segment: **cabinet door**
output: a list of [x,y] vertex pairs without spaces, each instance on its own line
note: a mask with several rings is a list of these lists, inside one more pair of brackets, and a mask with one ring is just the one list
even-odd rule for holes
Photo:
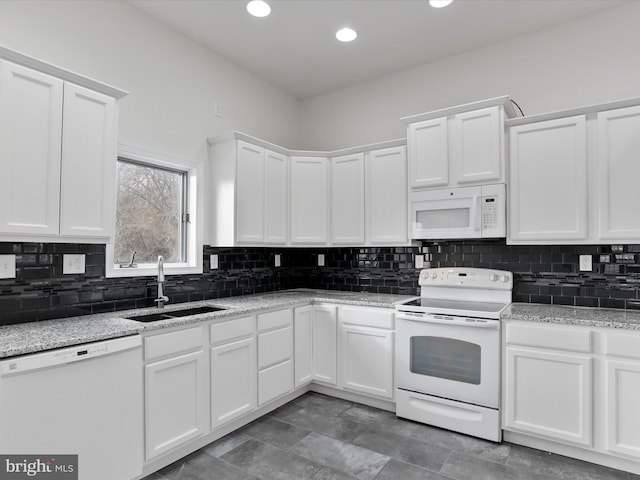
[[607,434],[606,447],[609,451],[640,458],[640,415],[638,415],[638,399],[640,399],[640,361],[612,361],[608,360],[606,364],[607,382],[606,386],[607,390]]
[[330,168],[331,238],[332,244],[364,244],[365,212],[364,157],[363,153],[348,155],[332,158]]
[[365,159],[366,225],[366,243],[370,245],[402,245],[407,243],[407,209],[408,205],[407,194],[407,186],[406,147],[396,147],[368,152]]
[[333,306],[313,306],[313,379],[319,381],[333,385],[337,385],[337,308]]
[[451,137],[452,145],[450,160],[453,177],[451,184],[455,184],[463,186],[474,183],[481,183],[504,182],[504,158],[502,136],[503,125],[500,107],[491,107],[484,109],[457,114],[453,117]]
[[109,239],[113,234],[115,223],[116,166],[117,152],[117,131],[116,102],[114,98],[65,82],[63,114],[64,124],[62,139],[62,154],[60,235],[65,236],[95,237]]
[[145,397],[146,459],[148,460],[204,434],[208,431],[207,412],[208,408],[206,380],[206,359],[204,351],[200,350],[145,365]]
[[237,140],[236,173],[237,188],[236,195],[236,242],[241,243],[262,243],[263,239],[264,178],[264,160],[265,154],[263,148],[255,146],[243,141]]
[[447,117],[412,123],[408,126],[407,135],[409,174],[409,187],[413,189],[418,188],[445,186],[449,184],[449,162]]
[[586,446],[591,446],[592,416],[592,359],[587,356],[525,349],[507,346],[506,351],[506,387],[504,417],[505,429],[534,434],[568,443]]
[[563,243],[587,240],[587,172],[585,116],[574,117],[516,126],[510,129],[510,176],[508,204],[509,208],[509,241],[531,243],[556,242]]
[[640,217],[637,212],[640,204],[640,191],[636,181],[640,176],[640,106],[597,113],[598,140],[597,159],[597,177],[599,184],[598,221],[599,219],[598,234],[599,239],[613,241],[637,241],[640,237]]
[[393,399],[393,367],[394,363],[393,332],[389,330],[349,325],[341,325],[341,388],[389,399]]
[[312,380],[312,344],[313,340],[312,329],[312,306],[299,307],[294,309],[294,386],[296,388],[308,383]]
[[0,233],[59,235],[59,206],[62,125],[63,81],[6,61],[0,60],[0,172]]
[[227,344],[211,348],[210,370],[211,380],[210,384],[211,398],[211,427],[214,429],[255,409],[257,400],[256,391],[257,382],[256,353],[256,341],[255,336]]
[[279,153],[265,150],[265,180],[264,188],[265,192],[264,203],[264,242],[270,244],[286,244],[288,240],[289,196],[288,167],[288,157]]
[[326,244],[328,240],[328,163],[326,158],[314,157],[291,157],[291,243],[298,244]]

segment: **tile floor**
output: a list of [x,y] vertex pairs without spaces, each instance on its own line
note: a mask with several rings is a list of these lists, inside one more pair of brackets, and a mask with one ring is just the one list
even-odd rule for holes
[[497,444],[413,422],[398,419],[393,413],[314,393],[308,393],[241,429],[213,443],[143,480],[345,480],[350,479],[373,480],[512,480],[640,480],[640,476],[508,443]]

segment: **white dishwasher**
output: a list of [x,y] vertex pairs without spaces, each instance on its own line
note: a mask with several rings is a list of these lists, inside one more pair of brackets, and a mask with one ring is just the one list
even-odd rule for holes
[[0,361],[0,454],[41,455],[78,455],[78,480],[129,480],[141,475],[143,456],[143,376],[141,338],[137,335],[10,358]]

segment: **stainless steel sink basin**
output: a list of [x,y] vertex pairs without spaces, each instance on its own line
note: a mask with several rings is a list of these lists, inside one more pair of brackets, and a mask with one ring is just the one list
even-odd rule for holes
[[163,312],[155,312],[150,314],[126,317],[128,319],[145,323],[187,316],[218,311],[226,309],[222,307],[201,306],[199,307],[194,307],[171,311]]

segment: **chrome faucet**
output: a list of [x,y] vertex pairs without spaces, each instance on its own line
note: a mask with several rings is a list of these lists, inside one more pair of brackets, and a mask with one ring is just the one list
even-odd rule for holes
[[158,289],[158,297],[154,300],[157,304],[158,308],[164,308],[164,304],[169,302],[169,298],[164,294],[163,287],[165,280],[163,265],[164,260],[162,256],[158,256],[158,273],[157,277]]

